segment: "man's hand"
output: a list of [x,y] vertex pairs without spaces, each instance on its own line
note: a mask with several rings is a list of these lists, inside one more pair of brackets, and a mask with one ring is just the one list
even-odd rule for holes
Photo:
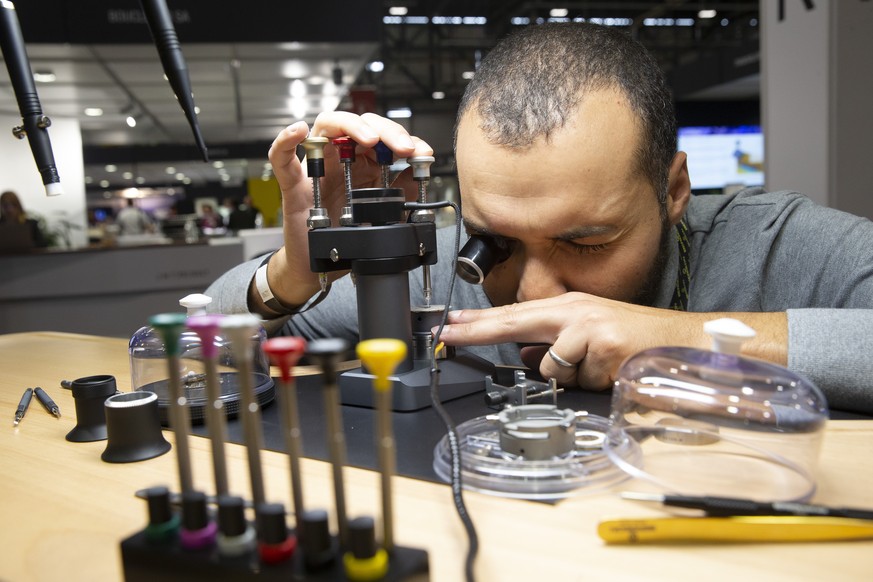
[[[309,268],[308,234],[307,219],[313,204],[312,183],[306,172],[306,162],[298,159],[297,148],[308,135],[330,138],[348,136],[357,143],[356,160],[352,167],[353,187],[358,188],[381,186],[381,172],[372,147],[381,140],[394,152],[396,158],[427,155],[432,155],[432,149],[427,143],[409,134],[397,123],[373,114],[356,115],[346,112],[320,113],[311,129],[302,120],[282,130],[271,145],[269,158],[281,191],[284,235],[284,247],[272,256],[267,272],[270,288],[281,303],[287,305],[301,305],[320,290],[318,278]],[[325,173],[321,183],[322,205],[327,208],[335,227],[342,208],[346,203],[343,174],[336,147],[328,143],[324,149]],[[250,305],[254,310],[269,314],[252,284],[249,294]],[[342,275],[334,273],[330,277],[334,279]]]
[[[575,292],[571,292],[553,298],[531,301],[482,310],[463,310],[450,313],[448,325],[444,328],[440,339],[449,345],[460,346],[515,342],[541,345],[522,348],[521,355],[526,365],[565,386],[580,386],[587,389],[600,390],[610,387],[622,362],[629,356],[648,348],[660,346],[681,346],[711,349],[711,340],[703,330],[704,322],[722,317],[733,317],[742,321],[757,331],[757,337],[743,345],[743,354],[785,364],[787,351],[787,320],[784,313],[691,313],[639,306]],[[574,365],[568,368],[548,355],[549,346],[561,360]]]

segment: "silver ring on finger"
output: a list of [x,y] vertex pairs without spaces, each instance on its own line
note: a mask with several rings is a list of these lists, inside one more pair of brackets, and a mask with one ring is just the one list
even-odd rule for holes
[[551,358],[558,366],[566,368],[576,368],[578,364],[571,363],[557,355],[552,346],[548,349],[548,353]]

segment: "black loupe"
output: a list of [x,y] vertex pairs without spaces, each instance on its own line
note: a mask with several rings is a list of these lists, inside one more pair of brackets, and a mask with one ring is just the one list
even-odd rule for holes
[[472,235],[459,253],[457,263],[457,273],[465,281],[471,284],[481,284],[493,267],[507,259],[511,255],[510,250],[496,242],[493,237]]

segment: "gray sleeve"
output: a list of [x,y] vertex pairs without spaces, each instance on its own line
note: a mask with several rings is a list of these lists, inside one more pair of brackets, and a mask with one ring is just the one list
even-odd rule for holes
[[[333,283],[327,297],[310,309],[304,308],[302,313],[266,320],[264,326],[270,336],[281,335],[294,335],[309,339],[329,337],[340,337],[353,342],[357,341],[357,316],[355,292],[349,276],[347,276]],[[237,266],[225,273],[210,285],[204,293],[214,299],[209,308],[211,312],[227,314],[249,313],[248,298],[248,290],[256,271],[263,261],[263,256]]]
[[263,260],[263,257],[258,257],[237,266],[226,272],[211,284],[204,293],[213,299],[208,309],[212,312],[226,314],[249,313],[247,299],[249,286],[258,268]]
[[694,218],[699,241],[696,270],[692,278],[694,311],[786,312],[788,320],[788,368],[808,377],[824,391],[832,408],[873,412],[873,284],[873,221],[817,205],[798,193],[747,190],[732,198],[706,198],[695,201]]
[[[837,409],[873,412],[873,386],[869,383],[873,375],[873,222],[835,210],[800,203],[790,217],[790,226],[783,227],[774,247],[781,250],[768,256],[765,297],[779,297],[787,308],[789,340],[788,367],[808,377],[825,392],[830,406]],[[765,312],[775,306],[764,304]]]
[[873,413],[873,387],[870,382],[873,377],[873,309],[793,309],[788,311],[789,351],[789,368],[808,377],[823,390],[830,406],[836,409],[853,410],[869,414]]

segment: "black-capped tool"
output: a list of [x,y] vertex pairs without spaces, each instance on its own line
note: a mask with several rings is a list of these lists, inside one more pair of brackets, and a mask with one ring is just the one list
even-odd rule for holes
[[35,387],[34,392],[40,402],[46,410],[57,418],[61,418],[61,414],[58,406],[44,390],[40,387]]
[[17,426],[22,419],[23,419],[32,399],[33,391],[31,388],[27,388],[23,394],[20,401],[15,413],[14,420],[14,426]]
[[667,495],[630,492],[621,492],[621,498],[643,501],[659,502],[666,506],[679,507],[702,510],[710,517],[759,516],[773,516],[784,515],[804,517],[813,517],[817,516],[859,519],[873,521],[873,509],[868,509],[841,507],[830,507],[805,503],[793,502],[760,502],[749,499],[706,496]]

